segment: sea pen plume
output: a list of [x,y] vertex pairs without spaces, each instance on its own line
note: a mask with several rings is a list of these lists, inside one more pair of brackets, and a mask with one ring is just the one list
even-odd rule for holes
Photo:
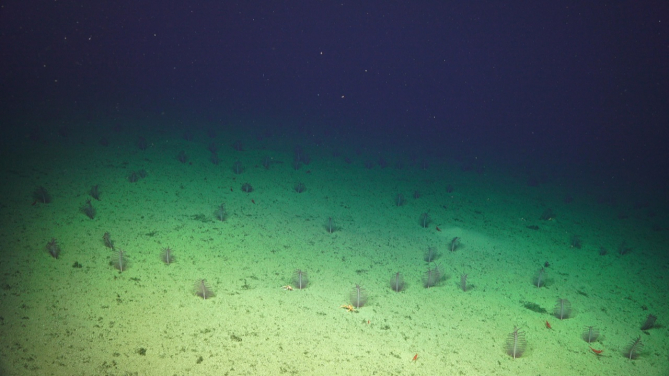
[[215,296],[209,285],[205,279],[201,279],[196,282],[194,287],[195,293],[198,296],[204,299],[205,300],[211,298]]
[[506,350],[507,354],[515,359],[522,356],[525,351],[527,342],[526,344],[525,336],[524,332],[520,331],[518,327],[514,327],[514,331],[508,335],[506,343]]

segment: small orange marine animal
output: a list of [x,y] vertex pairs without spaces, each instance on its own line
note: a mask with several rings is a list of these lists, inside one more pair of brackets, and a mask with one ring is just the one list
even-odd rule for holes
[[602,350],[598,350],[591,347],[590,348],[595,354],[599,355],[604,351]]
[[349,304],[350,305],[341,305],[340,308],[344,308],[347,309],[348,312],[353,312],[355,310],[353,306]]
[[286,286],[282,286],[282,289],[289,291],[293,291],[293,288],[289,285],[284,285]]
[[418,355],[417,353],[416,353],[413,358],[412,360],[413,362],[417,361]]

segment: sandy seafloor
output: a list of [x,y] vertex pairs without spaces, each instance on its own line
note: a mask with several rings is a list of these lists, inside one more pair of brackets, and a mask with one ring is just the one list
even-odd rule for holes
[[[609,181],[597,186],[577,176],[553,173],[545,184],[528,187],[526,174],[489,165],[484,172],[466,171],[454,160],[434,160],[424,171],[399,152],[384,154],[390,167],[366,169],[362,162],[379,159],[379,153],[357,154],[340,144],[341,157],[332,157],[334,148],[281,136],[263,140],[244,138],[246,150],[239,152],[230,147],[235,138],[221,134],[214,140],[220,147],[220,165],[211,164],[206,146],[211,141],[203,134],[188,142],[173,131],[110,134],[110,146],[100,146],[94,136],[49,137],[36,143],[28,140],[3,150],[2,163],[0,251],[0,371],[7,375],[594,375],[665,375],[669,373],[669,340],[667,211],[649,198]],[[421,280],[428,266],[422,257],[428,247],[436,247],[446,276],[435,288],[423,288]],[[505,341],[516,325],[526,333],[527,350],[516,360],[505,353]],[[131,266],[121,274],[109,264],[113,253],[101,241],[105,231],[127,255]],[[353,313],[341,308],[356,282],[366,287],[368,303]],[[98,214],[92,221],[79,211],[93,184],[100,184],[101,201],[92,200]],[[308,272],[309,284],[305,290],[283,291],[298,267]],[[292,169],[292,148],[299,142],[312,157],[311,164]],[[560,321],[551,314],[557,298],[571,300],[573,317]],[[580,336],[585,327],[595,325],[602,335],[591,347],[604,350],[598,357]],[[628,360],[621,352],[638,335],[645,345],[637,360]],[[193,294],[193,283],[205,278],[217,296],[204,300]],[[31,205],[35,188],[43,185],[53,197],[53,203]],[[389,280],[395,271],[403,273],[407,288],[398,294],[390,289]],[[538,289],[531,281],[546,260],[548,284]],[[59,259],[51,258],[44,246],[54,236],[63,249]],[[159,259],[162,248],[172,247],[178,262],[166,266]],[[650,312],[658,317],[657,327],[644,332],[639,328]],[[223,223],[214,219],[214,210],[224,202],[230,215]],[[149,175],[135,184],[126,180],[131,171],[145,169]],[[468,273],[472,290],[464,292],[458,288],[461,273]],[[419,226],[419,215],[428,210],[432,221],[428,229]],[[549,311],[541,314],[525,308],[523,302],[533,302]],[[135,141],[140,134],[149,140],[148,150],[138,150]],[[332,235],[324,229],[328,217],[334,218],[338,227]],[[237,158],[246,166],[243,174],[233,174],[232,165]],[[461,237],[461,246],[453,253],[447,247],[454,236]],[[624,240],[633,251],[621,257],[616,250]],[[570,248],[570,236],[581,236],[582,249]],[[275,159],[268,171],[260,165],[265,154]],[[552,220],[538,219],[547,207],[556,213]],[[191,162],[182,165],[175,157],[183,149]],[[398,192],[407,198],[404,206],[393,205]],[[250,195],[240,190],[244,181],[255,187]],[[302,181],[308,190],[300,195],[292,188]],[[392,167],[397,160],[405,162],[403,170]],[[601,245],[610,253],[599,256]]]

